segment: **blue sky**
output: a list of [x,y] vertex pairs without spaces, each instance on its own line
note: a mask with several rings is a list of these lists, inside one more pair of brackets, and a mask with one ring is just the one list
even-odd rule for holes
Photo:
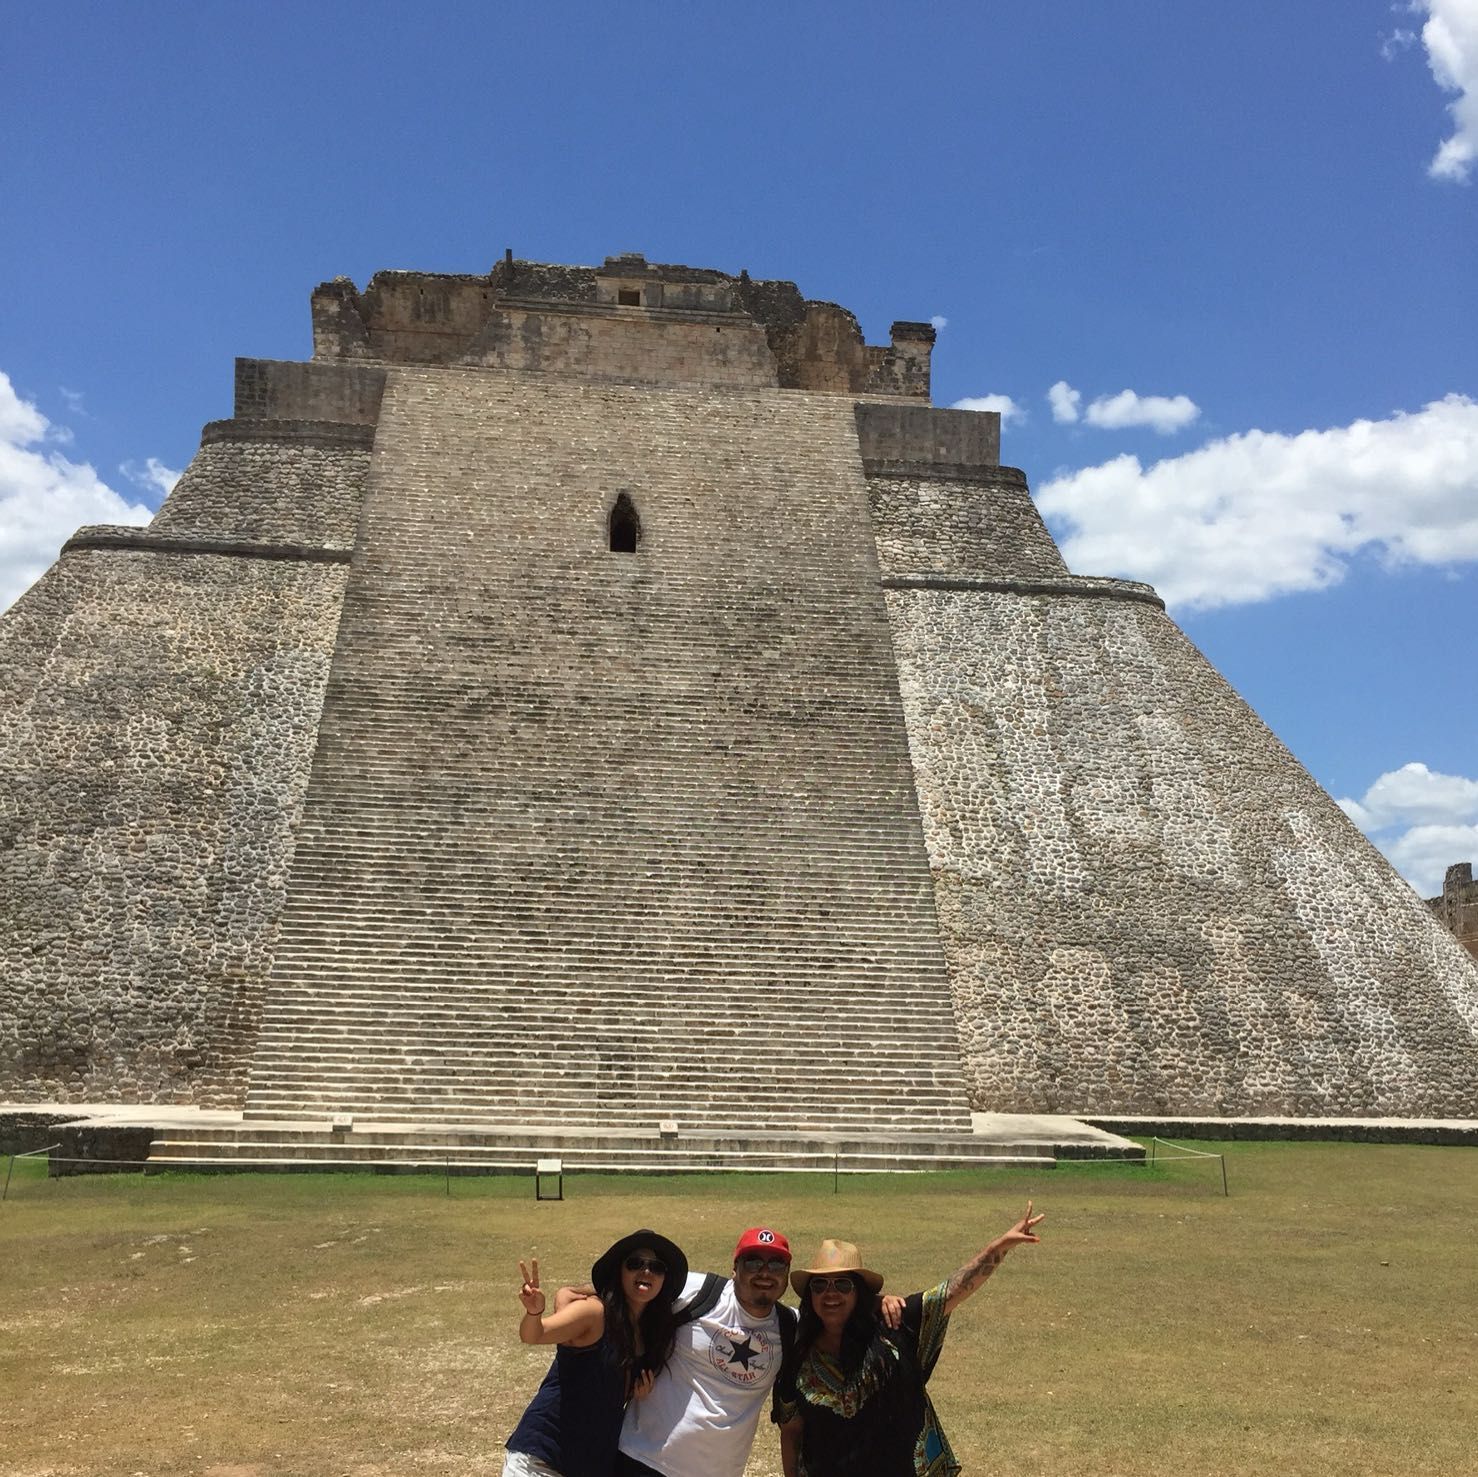
[[617,251],[796,280],[807,295],[846,303],[877,342],[895,317],[944,319],[935,356],[935,402],[1007,405],[1003,459],[1026,470],[1075,570],[1151,579],[1187,630],[1284,740],[1425,892],[1448,860],[1478,859],[1478,686],[1472,671],[1478,524],[1478,0],[1240,0],[1236,5],[1056,3],[710,5],[156,4],[9,7],[0,52],[0,270],[0,607],[41,570],[77,523],[144,519],[194,451],[202,423],[229,415],[233,356],[309,357],[308,291],[322,279],[389,268],[484,272],[508,245],[522,258],[591,263]]

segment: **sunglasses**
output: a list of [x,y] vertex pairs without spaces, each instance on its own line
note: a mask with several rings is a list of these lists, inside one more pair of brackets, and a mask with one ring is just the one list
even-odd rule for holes
[[626,1256],[623,1265],[626,1271],[634,1273],[647,1271],[659,1276],[665,1276],[668,1269],[666,1263],[660,1259],[646,1257],[636,1254]]
[[845,1295],[853,1292],[855,1284],[852,1276],[838,1276],[832,1277],[812,1276],[807,1283],[808,1292],[814,1295],[832,1291],[840,1295]]
[[787,1260],[777,1257],[767,1258],[757,1255],[747,1255],[739,1258],[738,1265],[741,1270],[749,1274],[754,1274],[763,1270],[775,1275],[782,1275],[788,1271],[789,1265]]

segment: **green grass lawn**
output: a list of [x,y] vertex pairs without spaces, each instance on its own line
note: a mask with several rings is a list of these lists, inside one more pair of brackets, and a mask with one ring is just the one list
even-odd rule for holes
[[[528,1178],[440,1179],[361,1176],[99,1177],[50,1181],[22,1162],[0,1213],[0,1472],[9,1477],[174,1477],[332,1476],[498,1473],[502,1443],[548,1361],[517,1343],[517,1258],[539,1254],[548,1281],[583,1279],[594,1256],[619,1234],[648,1223],[682,1243],[696,1268],[725,1268],[743,1225],[774,1222],[806,1256],[824,1234],[855,1240],[898,1292],[934,1283],[1019,1215],[1029,1195],[1048,1213],[1042,1246],[1020,1250],[955,1318],[931,1390],[966,1472],[1011,1474],[1466,1474],[1478,1471],[1478,1157],[1466,1149],[1299,1144],[1229,1144],[1232,1197],[1224,1200],[1214,1166],[1177,1163],[1155,1171],[1115,1167],[843,1179],[836,1195],[829,1177],[570,1177],[563,1203],[534,1203]],[[762,1427],[750,1474],[778,1473],[772,1433]]]

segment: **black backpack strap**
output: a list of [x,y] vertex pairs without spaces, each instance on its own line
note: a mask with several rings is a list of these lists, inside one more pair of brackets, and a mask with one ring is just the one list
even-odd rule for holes
[[715,1273],[705,1274],[704,1280],[699,1290],[685,1308],[675,1313],[674,1322],[676,1326],[681,1326],[700,1318],[714,1307],[720,1298],[729,1279]]
[[779,1330],[783,1364],[789,1364],[796,1344],[798,1325],[798,1314],[794,1309],[778,1303],[776,1309],[779,1320]]

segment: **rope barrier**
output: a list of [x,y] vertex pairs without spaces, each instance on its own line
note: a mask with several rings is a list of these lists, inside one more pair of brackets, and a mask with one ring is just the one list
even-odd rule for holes
[[[1220,1165],[1224,1196],[1229,1197],[1229,1192],[1225,1154],[1203,1151],[1185,1145],[1152,1136],[1149,1161],[1152,1166],[1161,1161],[1212,1159],[1219,1161]],[[1173,1155],[1157,1155],[1157,1147],[1162,1144],[1179,1152]]]
[[0,1202],[4,1201],[7,1197],[16,1158],[27,1158],[42,1154],[50,1155],[52,1151],[62,1146],[56,1144],[45,1148],[28,1151],[10,1155],[4,1186],[0,1193]]

